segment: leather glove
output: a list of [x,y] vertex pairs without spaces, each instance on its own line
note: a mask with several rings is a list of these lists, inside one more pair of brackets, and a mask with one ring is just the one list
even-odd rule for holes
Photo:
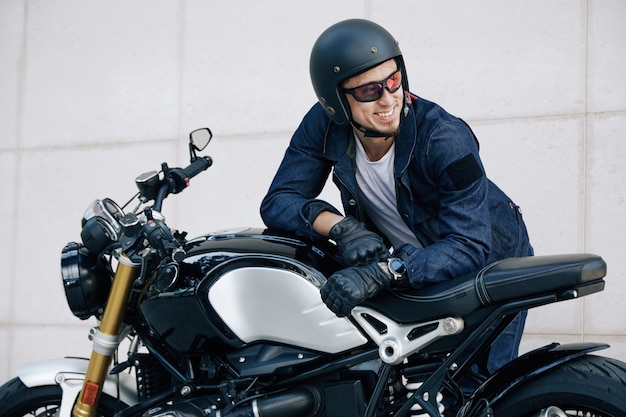
[[329,237],[335,241],[342,256],[347,265],[351,266],[360,265],[365,265],[375,261],[385,261],[388,257],[389,253],[381,237],[375,233],[367,230],[364,224],[351,216],[347,216],[332,227],[329,232]]
[[359,304],[378,293],[382,289],[390,287],[390,276],[378,263],[374,262],[363,266],[356,266],[343,269],[331,275],[327,281],[321,289],[321,295],[322,299],[329,309],[340,317],[348,316],[353,307]]

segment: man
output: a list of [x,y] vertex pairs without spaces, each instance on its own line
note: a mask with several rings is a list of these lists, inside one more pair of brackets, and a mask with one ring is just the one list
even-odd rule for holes
[[[311,52],[310,70],[313,86],[319,101],[307,114],[294,134],[280,167],[261,206],[261,214],[267,226],[312,239],[330,238],[335,241],[347,267],[331,276],[321,290],[322,298],[328,307],[339,316],[349,315],[352,308],[384,288],[397,287],[418,288],[476,271],[489,263],[509,257],[532,255],[532,248],[518,207],[486,177],[478,152],[478,142],[467,125],[435,104],[410,93],[404,61],[397,42],[384,28],[368,20],[350,19],[333,25],[320,35]],[[517,356],[525,319],[525,313],[519,315],[492,347],[488,368],[493,371]],[[331,172],[340,192],[345,215],[328,203],[317,199]],[[389,255],[388,243],[393,249],[392,262],[384,263]]]

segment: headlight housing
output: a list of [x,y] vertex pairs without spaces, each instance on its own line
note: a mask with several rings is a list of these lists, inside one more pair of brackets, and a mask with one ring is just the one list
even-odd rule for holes
[[109,264],[99,260],[97,255],[90,253],[84,245],[74,242],[70,242],[63,248],[61,258],[61,273],[67,302],[73,314],[83,321],[94,315],[100,319],[111,288],[113,273]]

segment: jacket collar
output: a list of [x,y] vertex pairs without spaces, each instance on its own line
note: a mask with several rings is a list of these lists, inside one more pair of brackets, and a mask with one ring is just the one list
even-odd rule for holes
[[[407,114],[402,120],[399,134],[394,138],[395,144],[395,173],[396,177],[400,177],[406,170],[408,166],[416,147],[417,134],[415,106],[410,106]],[[354,133],[353,128],[349,125],[340,126],[335,123],[330,121],[325,133],[324,142],[324,153],[327,158],[335,163],[339,161],[344,157],[354,158],[353,149]]]

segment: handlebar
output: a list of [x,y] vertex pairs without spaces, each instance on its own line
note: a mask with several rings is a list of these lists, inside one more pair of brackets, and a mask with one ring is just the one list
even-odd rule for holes
[[213,162],[211,158],[207,156],[202,156],[204,157],[199,157],[192,162],[189,166],[182,170],[189,179],[194,177],[211,166]]
[[[166,163],[161,164],[164,175],[163,181],[157,182],[156,195],[154,195],[154,202],[153,209],[157,211],[161,211],[163,200],[170,194],[176,194],[182,192],[189,184],[189,180],[210,167],[213,162],[211,158],[207,156],[196,157],[188,167],[184,168],[169,168]],[[143,195],[153,195],[151,190],[147,193]]]
[[[189,180],[209,168],[212,164],[212,159],[206,155],[202,157],[196,157],[187,168],[168,168],[166,164],[163,164],[165,176],[164,181],[160,188],[154,201],[153,209],[160,213],[163,201],[170,192],[175,194],[180,192],[189,185]],[[143,228],[143,233],[153,248],[157,249],[163,257],[166,253],[175,257],[179,246],[166,225],[163,221],[154,219],[149,219],[150,221]]]
[[170,168],[165,164],[163,164],[163,169],[165,177],[164,180],[165,184],[168,188],[166,191],[166,195],[170,193],[176,194],[184,190],[189,184],[189,180],[210,167],[212,164],[212,159],[207,156],[203,157],[197,157],[187,168]]
[[[195,145],[194,138],[190,139],[190,164],[185,168],[176,167],[171,169],[165,161],[161,165],[161,171],[149,171],[135,178],[135,182],[139,191],[123,208],[136,198],[140,201],[136,208],[125,214],[111,199],[97,200],[86,211],[82,221],[81,239],[89,252],[94,254],[109,253],[118,248],[131,257],[141,257],[143,263],[146,246],[152,247],[159,254],[159,258],[177,261],[184,255],[182,247],[185,234],[171,231],[160,214],[163,202],[169,195],[179,193],[188,187],[191,179],[212,166],[213,160],[208,156],[197,156],[195,151],[203,150],[211,136],[209,129],[200,129],[198,134],[206,133],[204,137],[200,136],[196,140],[204,140],[199,147]],[[142,208],[144,217],[138,212]],[[150,207],[149,201],[154,202]]]

